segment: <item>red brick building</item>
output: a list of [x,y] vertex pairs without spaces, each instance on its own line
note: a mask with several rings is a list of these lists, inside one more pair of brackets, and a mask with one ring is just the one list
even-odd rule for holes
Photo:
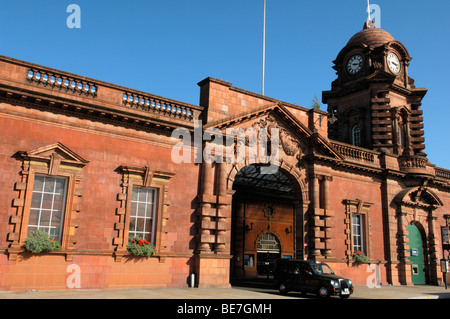
[[[450,171],[433,165],[426,157],[421,102],[427,90],[415,87],[408,73],[410,56],[406,48],[385,31],[366,27],[352,38],[334,60],[337,78],[322,96],[329,112],[305,108],[233,87],[231,83],[209,78],[200,82],[200,106],[193,105],[7,57],[0,57],[0,290],[188,286],[194,273],[197,286],[230,287],[230,278],[265,277],[276,258],[306,258],[326,261],[337,272],[364,286],[375,269],[381,284],[439,284],[443,280],[438,261],[443,257],[441,229],[448,221],[450,198]],[[204,131],[224,132],[233,128],[276,128],[280,134],[276,172],[264,174],[261,158],[246,155],[244,161],[236,161],[236,145],[223,142],[217,150],[227,151],[220,162],[196,161],[197,152],[212,146]],[[26,252],[23,247],[28,234],[37,229],[45,231],[61,242],[61,250],[37,254]],[[198,134],[198,123],[202,123],[200,143],[186,143],[189,160],[174,162],[174,148],[181,140],[172,136],[174,130],[182,128],[193,142]],[[141,235],[154,244],[158,252],[150,257],[134,257],[125,248],[134,235]],[[369,258],[371,263],[358,263],[353,255],[358,250]]]

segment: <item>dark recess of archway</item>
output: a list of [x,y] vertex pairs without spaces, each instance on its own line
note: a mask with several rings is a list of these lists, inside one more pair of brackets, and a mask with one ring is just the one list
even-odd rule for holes
[[242,191],[248,193],[257,193],[260,195],[265,195],[278,198],[291,200],[295,198],[295,190],[290,179],[279,170],[272,174],[266,174],[261,172],[261,166],[254,164],[243,168],[236,174],[233,186],[234,191]]
[[[233,189],[235,191],[235,197],[255,197],[267,199],[270,198],[278,202],[292,201],[299,197],[298,190],[294,185],[292,180],[288,176],[283,173],[281,169],[277,169],[273,174],[267,174],[262,170],[262,166],[258,164],[252,164],[241,169],[235,176],[233,184]],[[276,293],[273,289],[273,279],[257,278],[230,278],[232,285],[242,287],[253,288],[261,292]]]

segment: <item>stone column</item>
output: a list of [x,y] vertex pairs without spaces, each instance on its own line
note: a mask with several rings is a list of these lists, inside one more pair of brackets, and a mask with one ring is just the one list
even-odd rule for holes
[[410,120],[410,116],[407,114],[406,114],[403,119],[404,125],[404,132],[405,138],[404,155],[410,155],[410,156],[414,155],[414,153],[412,147],[411,139],[410,124],[409,125]]
[[428,251],[429,255],[429,267],[428,272],[429,274],[430,284],[438,284],[438,280],[439,272],[438,274],[439,266],[439,257],[444,255],[441,250],[441,246],[436,237],[436,234],[439,234],[440,230],[437,222],[438,216],[437,212],[431,208],[428,217],[429,230],[428,241],[427,246],[429,247]]
[[[301,212],[302,220],[301,225],[297,225],[297,235],[298,239],[297,243],[297,247],[303,249],[303,258],[301,258],[307,260],[307,257],[310,253],[310,237],[311,235],[309,231],[308,233],[308,224],[307,215],[304,213],[308,212],[309,204],[310,206],[310,201],[304,201],[301,206],[300,204],[299,210],[300,214]],[[300,223],[297,219],[297,224],[301,224]],[[304,246],[298,247],[299,244]],[[303,238],[298,238],[301,236]],[[297,258],[299,257],[298,255]]]
[[324,227],[324,222],[321,217],[322,213],[320,207],[320,192],[319,175],[313,174],[311,179],[313,192],[312,195],[312,200],[313,204],[312,215],[313,223],[312,227],[313,229],[311,241],[309,241],[313,243],[309,250],[311,257],[315,258],[321,255],[320,250],[324,248],[324,243],[321,242],[322,235],[321,227]]
[[334,215],[329,203],[330,196],[329,191],[329,185],[332,180],[332,176],[324,176],[324,181],[323,179],[324,187],[324,215],[325,237],[325,248],[323,251],[323,256],[331,256],[332,242],[333,234],[332,230],[333,226],[333,222],[332,218]]
[[397,185],[396,182],[390,180],[387,178],[383,180],[381,188],[382,199],[383,221],[384,250],[386,258],[386,277],[389,284],[398,285],[400,284],[398,276],[398,268],[399,262],[397,256],[397,248],[398,222],[396,219],[396,212],[394,208],[392,208],[390,204],[393,197],[392,193]]
[[213,194],[214,184],[214,168],[212,163],[203,162],[202,167],[202,192],[199,198],[199,209],[198,216],[199,220],[198,225],[198,229],[197,250],[200,252],[210,252],[212,249],[212,245],[215,241],[214,235],[212,235],[212,231],[216,228],[215,222],[213,219],[215,216],[215,210],[211,204],[215,202],[215,198]]
[[218,197],[217,206],[216,229],[216,234],[214,252],[222,252],[226,251],[226,244],[228,241],[226,237],[227,233],[227,220],[229,208],[227,197],[227,181],[226,162],[218,164],[218,186],[217,184],[218,191],[217,193]]
[[313,180],[313,203],[314,209],[316,209],[320,208],[320,192],[319,177],[321,177],[315,174],[314,173]]
[[408,260],[409,254],[409,245],[406,247],[408,243],[408,235],[407,226],[404,221],[404,217],[407,213],[402,210],[397,214],[398,222],[398,252],[399,256],[398,275],[400,283],[406,285],[412,285],[411,270],[411,263],[409,259]]
[[399,127],[398,108],[394,108],[392,109],[391,110],[392,114],[393,126],[393,135],[394,153],[396,154],[400,154],[401,144],[401,135],[400,137],[398,133],[399,131]]

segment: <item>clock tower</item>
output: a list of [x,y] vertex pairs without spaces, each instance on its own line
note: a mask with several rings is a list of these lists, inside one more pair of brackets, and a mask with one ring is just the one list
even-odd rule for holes
[[386,31],[376,27],[373,21],[368,20],[364,25],[363,30],[355,34],[340,52],[335,60],[333,68],[336,72],[337,78],[332,84],[330,91],[323,91],[322,102],[328,105],[328,112],[338,120],[333,124],[329,125],[329,138],[356,146],[367,148],[404,157],[419,157],[426,160],[421,102],[428,90],[415,87],[413,79],[408,76],[408,68],[411,58],[405,46]]

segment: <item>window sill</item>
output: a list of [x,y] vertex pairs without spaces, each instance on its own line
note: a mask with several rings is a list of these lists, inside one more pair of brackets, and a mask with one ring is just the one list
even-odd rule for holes
[[8,247],[5,251],[8,255],[8,260],[12,261],[16,261],[18,259],[18,255],[22,257],[22,259],[26,259],[35,256],[64,256],[66,261],[72,261],[73,257],[73,252],[68,250],[47,251],[36,253],[31,252],[26,250],[22,248],[14,247]]

